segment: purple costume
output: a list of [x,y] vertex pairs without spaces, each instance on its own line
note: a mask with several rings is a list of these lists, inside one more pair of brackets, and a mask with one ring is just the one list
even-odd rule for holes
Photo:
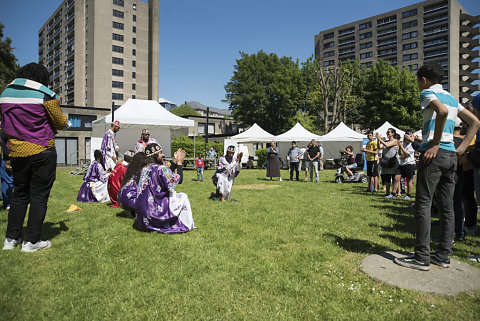
[[108,180],[108,176],[103,169],[102,165],[97,162],[98,161],[93,161],[90,165],[83,179],[84,183],[82,185],[77,196],[77,201],[86,202],[105,202],[110,200],[108,195],[107,184]]
[[164,165],[150,164],[145,167],[142,170],[137,190],[137,201],[135,206],[137,217],[137,225],[140,230],[145,231],[153,231],[163,233],[181,233],[189,231],[195,228],[194,224],[189,200],[185,193],[176,193],[175,186],[179,183],[181,178],[178,174],[173,173],[171,169]]
[[112,158],[114,155],[116,158],[116,153],[115,148],[118,148],[118,144],[116,143],[115,134],[110,128],[104,135],[102,140],[101,149],[103,153],[104,157],[104,165],[106,170],[108,171],[112,171],[116,165],[116,160],[115,162]]
[[121,189],[118,195],[118,202],[119,204],[123,209],[131,211],[135,209],[135,207],[137,196],[137,184],[133,176]]

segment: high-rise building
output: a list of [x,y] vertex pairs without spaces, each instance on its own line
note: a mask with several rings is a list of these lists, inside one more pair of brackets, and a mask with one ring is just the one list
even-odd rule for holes
[[325,67],[349,60],[359,60],[362,65],[368,67],[381,58],[388,61],[393,65],[408,66],[415,70],[424,63],[435,62],[443,66],[446,71],[442,84],[444,88],[463,101],[471,98],[471,94],[480,89],[479,84],[473,86],[472,82],[480,79],[478,73],[471,72],[480,67],[480,63],[472,61],[479,56],[479,51],[472,50],[480,44],[479,39],[472,39],[480,34],[480,27],[473,27],[480,23],[480,16],[472,16],[467,13],[457,0],[427,0],[413,5],[325,30],[315,36],[315,56]]
[[51,75],[51,88],[60,95],[62,104],[73,106],[108,107],[121,104],[129,98],[158,100],[159,72],[159,0],[150,0],[146,2],[139,0],[64,0],[38,32],[39,62],[47,67]]

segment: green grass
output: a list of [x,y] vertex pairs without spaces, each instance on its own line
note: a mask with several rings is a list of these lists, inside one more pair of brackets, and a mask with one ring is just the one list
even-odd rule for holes
[[[214,202],[207,199],[214,188],[209,179],[214,172],[205,171],[206,183],[192,181],[196,173],[186,170],[184,183],[176,189],[189,195],[197,229],[186,234],[168,235],[140,232],[132,228],[133,220],[126,218],[121,211],[102,204],[77,204],[75,199],[83,177],[69,175],[67,169],[59,169],[50,200],[43,232],[52,242],[52,248],[34,253],[21,253],[19,249],[0,252],[0,320],[148,320],[169,319],[192,320],[208,319],[287,320],[383,320],[387,319],[458,320],[478,320],[480,315],[480,293],[443,296],[401,289],[369,278],[359,267],[364,256],[388,250],[413,250],[414,230],[413,212],[403,200],[385,200],[379,195],[366,195],[363,184],[334,184],[334,171],[322,171],[319,183],[266,181],[264,170],[243,170],[235,183],[236,187],[252,184],[280,187],[267,189],[234,189],[232,197],[239,202]],[[466,243],[456,245],[454,251],[457,259],[465,261],[479,239],[470,237]],[[4,235],[6,227],[6,212],[0,212],[0,235]],[[82,212],[67,214],[65,210],[73,203],[83,208]]]

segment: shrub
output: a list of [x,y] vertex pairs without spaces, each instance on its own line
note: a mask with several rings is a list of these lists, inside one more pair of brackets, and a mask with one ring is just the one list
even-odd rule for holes
[[267,149],[265,148],[261,148],[263,149],[257,149],[255,152],[255,154],[258,158],[257,163],[257,167],[259,168],[263,167],[262,166],[265,162],[267,158]]
[[[194,152],[194,144],[193,139],[185,136],[181,135],[178,137],[174,136],[171,143],[171,147],[172,153],[180,148],[186,151],[186,158],[197,158],[199,153],[203,153],[202,154],[205,159],[206,155],[203,155],[205,151],[205,142],[203,137],[197,137],[195,140],[195,155]],[[212,146],[216,151],[218,156],[223,156],[224,144],[219,142],[208,142],[207,145],[207,152]]]

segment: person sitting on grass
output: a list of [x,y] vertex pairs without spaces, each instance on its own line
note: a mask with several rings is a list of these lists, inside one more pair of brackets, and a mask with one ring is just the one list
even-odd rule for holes
[[128,213],[131,218],[135,217],[135,207],[137,195],[137,189],[138,183],[142,169],[147,164],[145,154],[144,152],[139,152],[133,156],[132,160],[129,165],[122,180],[120,190],[118,194],[118,204]]
[[83,179],[84,181],[81,187],[77,196],[77,201],[84,202],[106,202],[110,200],[107,188],[108,176],[103,166],[103,153],[99,150],[95,150],[94,155],[95,160],[91,163]]
[[344,152],[347,154],[347,164],[345,168],[345,169],[350,180],[354,178],[353,172],[350,170],[358,166],[357,165],[355,158],[355,157],[352,146],[347,146]]
[[228,146],[226,155],[220,157],[219,162],[218,168],[214,174],[212,178],[212,182],[216,187],[216,192],[211,194],[210,198],[217,200],[224,201],[230,198],[232,188],[234,180],[238,175],[241,169],[241,159],[244,153],[239,153],[234,161],[233,157],[235,152],[235,146],[232,145]]
[[120,208],[117,201],[119,190],[120,192],[121,184],[122,180],[131,161],[134,154],[134,150],[128,150],[125,154],[122,161],[117,164],[112,172],[109,176],[108,181],[108,191],[110,199],[112,203],[110,207]]
[[203,158],[201,153],[199,153],[199,155],[195,162],[195,167],[197,171],[197,181],[202,182],[204,181],[204,166],[205,166]]
[[170,168],[163,164],[163,151],[161,146],[155,143],[146,146],[145,151],[147,165],[143,168],[141,172],[137,190],[137,197],[135,207],[137,219],[137,226],[141,231],[150,232],[156,232],[169,234],[187,232],[195,228],[190,203],[188,197],[185,193],[177,193],[175,190],[176,185],[181,184],[183,180],[183,170],[182,166],[185,156],[185,152],[181,149],[174,153],[174,159]]

